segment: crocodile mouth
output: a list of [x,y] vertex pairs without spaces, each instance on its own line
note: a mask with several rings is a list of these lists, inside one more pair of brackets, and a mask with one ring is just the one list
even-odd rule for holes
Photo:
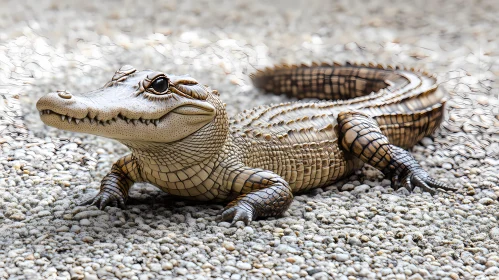
[[116,122],[119,120],[125,121],[128,124],[139,125],[137,124],[151,125],[158,126],[162,119],[166,118],[170,113],[173,113],[181,115],[200,116],[211,116],[215,113],[213,109],[194,105],[184,105],[176,108],[165,114],[159,118],[155,119],[139,118],[129,118],[120,113],[116,116],[110,119],[104,120],[100,120],[96,117],[92,117],[88,114],[83,118],[78,118],[64,114],[59,113],[49,109],[41,110],[39,111],[41,118],[53,116],[60,119],[61,122],[76,125],[83,123],[85,124],[106,126]]

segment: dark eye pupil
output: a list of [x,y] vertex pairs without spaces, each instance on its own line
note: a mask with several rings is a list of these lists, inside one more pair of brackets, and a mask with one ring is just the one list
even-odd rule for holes
[[152,87],[156,92],[161,93],[167,90],[168,88],[168,80],[165,78],[158,78],[152,83]]

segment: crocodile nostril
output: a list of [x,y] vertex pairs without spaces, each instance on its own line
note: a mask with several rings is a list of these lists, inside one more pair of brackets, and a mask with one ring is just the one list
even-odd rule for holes
[[57,91],[59,96],[60,97],[64,99],[70,99],[72,98],[72,94],[71,93],[64,90],[62,91]]

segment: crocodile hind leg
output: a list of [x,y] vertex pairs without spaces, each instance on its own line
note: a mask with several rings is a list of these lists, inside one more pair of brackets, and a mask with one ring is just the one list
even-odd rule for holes
[[106,175],[101,182],[100,192],[94,197],[80,204],[81,205],[95,205],[101,210],[109,205],[115,207],[125,208],[125,204],[128,198],[129,189],[134,183],[133,177],[136,177],[137,174],[135,174],[137,166],[132,156],[128,155],[117,161],[112,167],[111,172]]
[[236,190],[240,189],[241,194],[234,200],[229,203],[221,212],[221,220],[226,221],[232,221],[232,226],[238,221],[242,221],[247,225],[258,217],[263,217],[278,216],[284,213],[289,207],[293,199],[292,191],[288,183],[279,176],[269,171],[248,168],[236,176],[233,181],[232,189]]
[[376,121],[363,113],[346,111],[338,115],[339,134],[340,144],[342,148],[354,155],[366,163],[380,170],[392,179],[392,184],[400,184],[411,192],[415,186],[419,187],[424,191],[434,194],[438,188],[449,191],[455,191],[456,189],[448,186],[430,177],[426,171],[418,164],[408,151],[394,145],[390,144],[387,137],[383,135]]

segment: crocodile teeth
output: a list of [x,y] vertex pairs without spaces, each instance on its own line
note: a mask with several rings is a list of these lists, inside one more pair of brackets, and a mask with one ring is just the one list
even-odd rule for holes
[[68,117],[67,120],[68,118],[68,123],[71,123],[72,119],[72,117]]
[[130,121],[135,125],[136,125],[136,121],[137,120],[133,119]]
[[92,118],[89,119],[89,120],[91,124],[93,124],[95,120]]
[[65,115],[61,115],[61,119],[63,122],[66,118],[66,116]]
[[148,125],[149,124],[149,120],[145,120],[145,124]]
[[81,119],[75,119],[75,123],[78,124],[79,124],[80,120]]
[[154,125],[157,126],[159,122],[159,120],[153,120]]

